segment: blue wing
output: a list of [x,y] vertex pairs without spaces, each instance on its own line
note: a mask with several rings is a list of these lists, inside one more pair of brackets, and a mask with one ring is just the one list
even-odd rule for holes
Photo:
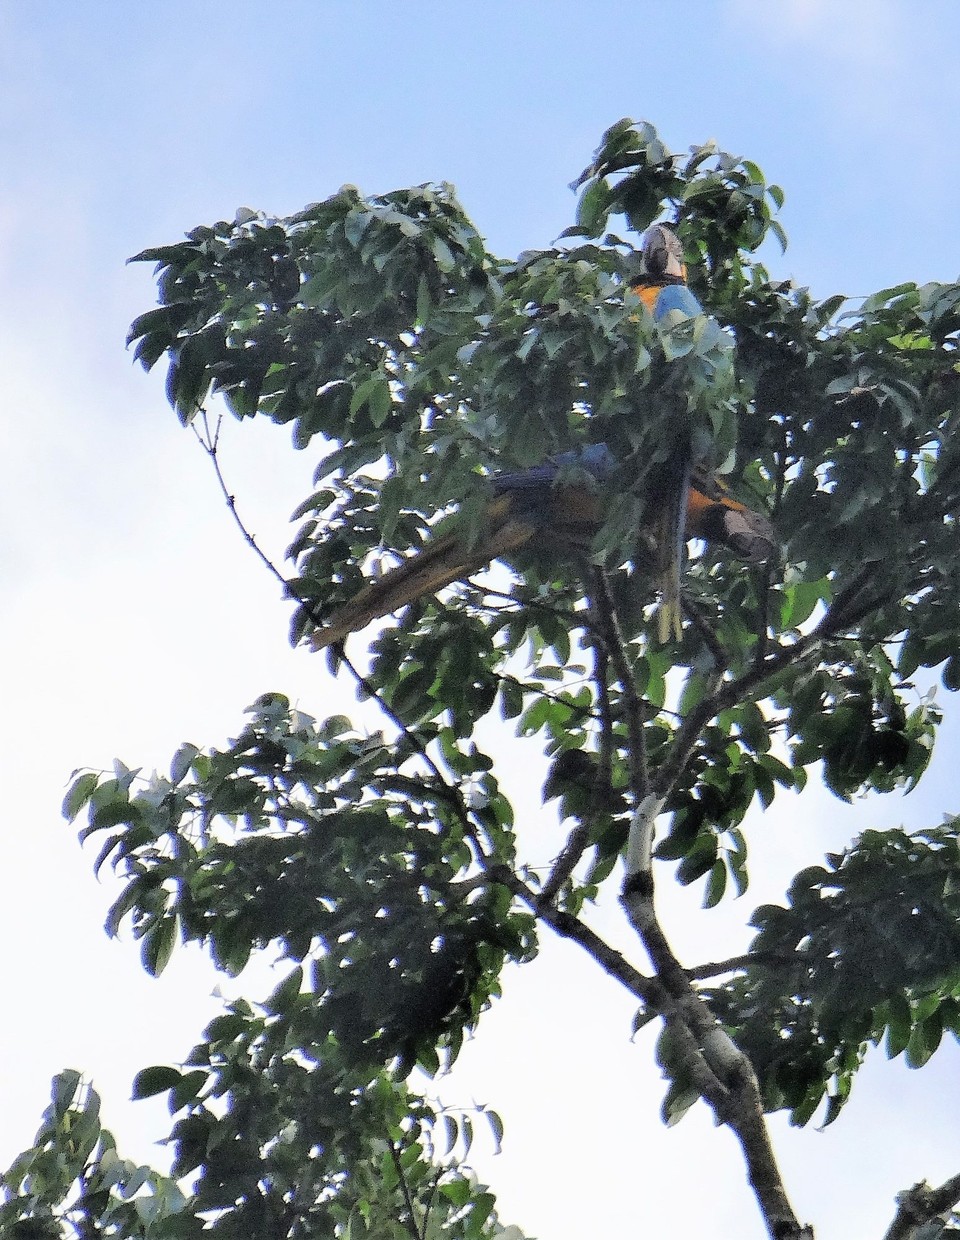
[[680,311],[685,317],[694,317],[704,313],[702,306],[686,285],[680,284],[667,284],[662,287],[659,292],[653,308],[653,316],[656,321],[660,321],[672,310]]

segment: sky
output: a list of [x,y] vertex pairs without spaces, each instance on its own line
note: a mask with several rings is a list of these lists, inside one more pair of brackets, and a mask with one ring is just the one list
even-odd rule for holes
[[[497,254],[548,245],[573,219],[571,182],[587,163],[605,128],[624,115],[652,121],[675,150],[710,139],[755,161],[786,190],[787,254],[771,253],[771,271],[827,294],[861,296],[904,280],[957,279],[960,178],[954,143],[960,104],[960,12],[951,0],[909,5],[898,0],[710,0],[582,3],[337,0],[63,3],[59,0],[0,0],[0,462],[0,590],[5,709],[0,724],[0,991],[7,999],[0,1035],[0,1166],[32,1141],[53,1073],[68,1065],[84,1069],[103,1096],[105,1120],[129,1155],[162,1164],[168,1120],[162,1102],[130,1103],[130,1080],[143,1065],[181,1060],[234,984],[215,977],[199,952],[179,952],[160,980],[145,977],[129,935],[107,941],[101,924],[116,888],[91,874],[94,850],[81,850],[58,808],[73,769],[112,763],[164,768],[182,740],[215,746],[241,730],[243,708],[264,690],[281,690],[313,716],[357,710],[352,688],[331,679],[324,660],[287,646],[287,611],[277,587],[237,537],[204,456],[164,403],[162,367],[147,377],[123,348],[128,323],[156,301],[150,268],[127,257],[248,206],[286,215],[350,182],[371,193],[432,180],[449,180]],[[503,1000],[488,1013],[440,1092],[446,1101],[490,1103],[507,1121],[504,1153],[494,1158],[478,1137],[476,1171],[499,1192],[501,1217],[543,1240],[650,1234],[763,1236],[733,1140],[698,1107],[670,1131],[656,1117],[662,1091],[647,1032],[631,1041],[632,1003],[565,944],[546,939],[537,962],[507,975]],[[817,1224],[819,1240],[864,1240],[884,1234],[899,1190],[924,1177],[935,1183],[960,1170],[960,1136],[953,1099],[960,1056],[949,1046],[920,1074],[873,1053],[840,1120],[825,1132],[771,1126],[797,1214]],[[754,882],[744,899],[703,914],[695,890],[667,898],[663,913],[689,962],[743,946],[750,909],[781,894],[791,875],[868,825],[921,827],[956,809],[957,705],[943,693],[948,720],[927,779],[911,796],[845,805],[816,789],[751,819]],[[277,561],[289,539],[288,515],[308,490],[316,456],[293,451],[284,428],[228,425],[222,460],[242,514]],[[517,769],[510,771],[532,850],[556,852],[556,831]],[[625,943],[615,907],[597,911],[596,928]],[[276,979],[243,979],[255,999]]]

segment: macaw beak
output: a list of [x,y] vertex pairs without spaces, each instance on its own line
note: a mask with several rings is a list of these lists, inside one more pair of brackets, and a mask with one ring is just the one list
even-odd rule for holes
[[656,279],[666,277],[686,281],[686,267],[683,261],[682,245],[676,235],[664,225],[654,225],[645,233],[642,249],[642,261],[645,275]]
[[727,507],[722,514],[723,542],[744,562],[755,565],[763,564],[776,559],[781,551],[772,525],[763,515],[746,509],[738,510]]

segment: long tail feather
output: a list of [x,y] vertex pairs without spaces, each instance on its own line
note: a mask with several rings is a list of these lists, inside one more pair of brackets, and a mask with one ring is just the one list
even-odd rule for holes
[[362,629],[374,620],[397,611],[419,598],[437,593],[441,589],[528,542],[536,531],[533,521],[510,518],[510,496],[502,496],[490,505],[488,518],[491,528],[481,543],[468,552],[455,532],[443,536],[366,586],[349,602],[332,614],[326,624],[311,635],[310,644],[314,650],[320,650]]
[[[553,485],[557,468],[550,466],[494,480],[500,492],[487,508],[485,537],[469,551],[454,532],[433,541],[376,580],[369,582],[310,637],[312,647],[318,651],[366,627],[369,623],[464,578],[497,558],[505,557],[537,539],[558,555],[587,551],[604,515],[603,495],[589,488]],[[686,539],[692,537],[719,543],[747,562],[760,563],[775,557],[779,546],[769,520],[731,497],[720,480],[694,468],[678,454],[662,473],[658,490],[657,518],[647,536],[652,544],[650,562],[661,597],[657,626],[661,643],[681,636],[680,585]]]
[[682,635],[680,592],[681,573],[685,549],[687,512],[691,477],[691,465],[688,457],[679,455],[668,465],[658,497],[659,509],[654,528],[654,535],[657,558],[657,582],[661,597],[658,613],[658,635],[661,645],[672,638],[679,640]]

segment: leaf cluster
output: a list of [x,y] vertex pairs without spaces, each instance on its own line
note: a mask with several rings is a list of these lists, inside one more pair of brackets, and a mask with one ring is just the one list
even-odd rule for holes
[[70,1068],[55,1076],[50,1101],[32,1147],[20,1155],[0,1179],[0,1233],[8,1240],[59,1240],[63,1237],[122,1237],[134,1240],[190,1240],[200,1235],[202,1225],[188,1210],[187,1197],[173,1179],[119,1157],[113,1136],[100,1122],[100,1097]]
[[948,819],[942,827],[909,835],[900,830],[866,832],[844,853],[829,856],[827,867],[813,866],[795,876],[785,905],[762,905],[752,916],[758,932],[750,948],[750,963],[736,980],[709,993],[711,1004],[756,1066],[768,1109],[790,1108],[794,1123],[806,1123],[827,1096],[825,1123],[835,1119],[847,1098],[867,1046],[885,1040],[888,1056],[904,1055],[910,1067],[922,1067],[936,1050],[945,1032],[960,1033],[960,850],[956,819]]
[[[211,1023],[183,1069],[158,1066],[142,1070],[134,1084],[135,1099],[167,1092],[175,1124],[170,1138],[176,1151],[172,1178],[120,1158],[112,1135],[100,1124],[98,1096],[70,1069],[53,1080],[52,1100],[32,1147],[20,1155],[1,1180],[0,1232],[11,1240],[60,1240],[113,1236],[127,1240],[196,1240],[205,1235],[234,1240],[250,1237],[370,1236],[380,1240],[437,1240],[448,1235],[461,1240],[524,1240],[518,1228],[504,1230],[497,1220],[491,1194],[451,1156],[468,1154],[474,1133],[471,1115],[434,1110],[384,1073],[372,1077],[333,1066],[334,1054],[319,1064],[302,1058],[296,1045],[290,989],[279,987],[266,1005],[256,1010],[241,1001]],[[477,1108],[498,1142],[502,1127],[496,1113]],[[176,1181],[199,1169],[189,1197]]]
[[[506,959],[527,959],[535,948],[530,917],[511,910],[509,893],[496,883],[471,884],[476,867],[476,824],[486,821],[503,836],[495,815],[501,798],[482,758],[477,766],[476,788],[484,793],[483,813],[470,819],[446,785],[434,777],[405,773],[404,757],[379,734],[361,738],[342,717],[330,719],[321,727],[278,695],[265,695],[252,707],[250,723],[228,748],[204,753],[186,744],[173,759],[169,778],[156,775],[143,787],[125,767],[112,778],[81,774],[68,793],[64,807],[72,816],[87,808],[86,838],[106,834],[96,865],[109,860],[127,882],[107,918],[111,934],[128,918],[149,972],[162,971],[178,939],[206,944],[219,968],[236,975],[257,949],[276,948],[286,959],[309,965],[305,977],[315,1018],[314,1041],[333,1037],[345,1059],[359,1063],[416,1063],[435,1071],[438,1045],[453,1054],[497,987],[497,976]],[[449,751],[462,775],[471,758]]]
[[[225,1236],[347,1234],[488,1237],[498,1230],[490,1196],[457,1167],[472,1142],[472,1119],[439,1112],[402,1083],[415,1064],[428,1074],[455,1057],[465,1035],[498,990],[498,975],[506,959],[527,959],[535,949],[532,918],[513,909],[508,891],[496,881],[477,881],[477,833],[486,821],[496,831],[499,795],[483,760],[474,764],[479,801],[469,817],[441,779],[406,773],[404,755],[378,735],[360,736],[341,718],[318,725],[279,695],[265,695],[251,708],[249,724],[226,749],[206,752],[185,743],[173,758],[169,775],[144,780],[120,763],[113,775],[80,774],[65,797],[65,812],[89,817],[82,835],[102,840],[97,866],[109,861],[126,882],[106,921],[111,934],[129,922],[150,972],[161,972],[179,941],[203,943],[219,968],[236,975],[257,951],[276,956],[284,977],[260,1006],[238,1001],[214,1020],[183,1066],[145,1069],[135,1084],[137,1097],[169,1091],[175,1179],[197,1176],[191,1200],[192,1217],[215,1217],[212,1234]],[[447,758],[463,772],[471,758],[451,747]],[[496,1136],[500,1122],[488,1112]]]

